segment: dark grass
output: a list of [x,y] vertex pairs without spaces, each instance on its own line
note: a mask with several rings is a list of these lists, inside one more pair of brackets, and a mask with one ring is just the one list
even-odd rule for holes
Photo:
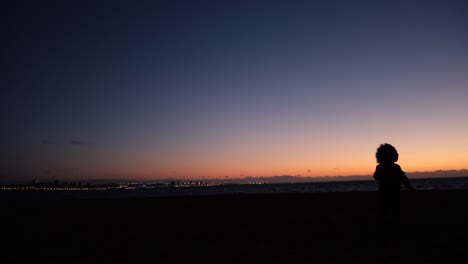
[[243,263],[249,262],[274,263],[460,263],[466,260],[468,248],[468,191],[422,191],[413,193],[403,192],[402,218],[399,225],[392,228],[377,223],[377,192],[289,194],[260,194],[124,199],[41,201],[1,201],[2,223],[2,263],[14,262],[35,263],[184,263],[192,262]]

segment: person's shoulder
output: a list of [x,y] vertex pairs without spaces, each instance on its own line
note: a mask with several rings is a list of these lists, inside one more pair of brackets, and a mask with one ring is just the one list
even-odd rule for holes
[[403,171],[400,165],[395,163],[394,165],[394,169],[395,169],[399,171]]

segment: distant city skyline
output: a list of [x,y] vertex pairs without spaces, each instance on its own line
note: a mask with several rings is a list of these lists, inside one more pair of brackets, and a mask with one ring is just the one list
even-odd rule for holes
[[0,104],[2,120],[0,158],[0,181],[28,181],[32,179],[124,179],[211,178],[285,175],[321,176],[371,175],[375,168],[375,151],[382,142],[394,145],[400,153],[399,163],[406,172],[468,169],[468,81],[468,3],[464,1],[219,1],[29,1],[8,3],[6,7],[4,44],[6,72]]

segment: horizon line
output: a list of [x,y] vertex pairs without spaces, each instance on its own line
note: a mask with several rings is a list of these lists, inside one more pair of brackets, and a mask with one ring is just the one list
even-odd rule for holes
[[[372,174],[336,175],[313,176],[295,175],[286,175],[256,176],[230,177],[229,176],[208,178],[204,177],[195,177],[191,178],[187,177],[168,177],[157,179],[151,179],[148,177],[120,178],[95,178],[85,179],[73,178],[75,179],[65,178],[62,181],[59,177],[52,179],[42,179],[39,177],[32,178],[31,180],[10,180],[0,181],[0,184],[23,184],[36,180],[40,182],[51,182],[57,180],[61,182],[111,182],[115,183],[118,182],[122,183],[135,182],[156,182],[179,181],[224,181],[228,182],[233,181],[241,181],[256,180],[261,181],[262,179],[275,180],[279,183],[281,180],[286,178],[293,179],[297,182],[301,179],[312,181],[319,181],[336,180],[336,179],[348,181],[359,180],[372,180]],[[459,170],[445,170],[421,171],[405,172],[411,178],[439,178],[462,177],[468,177],[468,169],[461,169]],[[288,181],[282,181],[286,183]]]

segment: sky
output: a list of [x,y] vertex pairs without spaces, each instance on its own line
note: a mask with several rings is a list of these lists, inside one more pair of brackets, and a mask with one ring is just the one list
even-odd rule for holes
[[298,175],[307,176],[371,175],[376,166],[375,151],[381,143],[390,143],[396,147],[400,155],[399,163],[405,171],[459,170],[468,168],[468,11],[468,5],[462,1],[214,1],[205,0],[195,1],[12,1],[2,11],[4,73],[0,103],[2,126],[0,133],[0,181],[41,179],[84,180],[108,178],[154,180],[170,178],[232,178],[248,176]]

